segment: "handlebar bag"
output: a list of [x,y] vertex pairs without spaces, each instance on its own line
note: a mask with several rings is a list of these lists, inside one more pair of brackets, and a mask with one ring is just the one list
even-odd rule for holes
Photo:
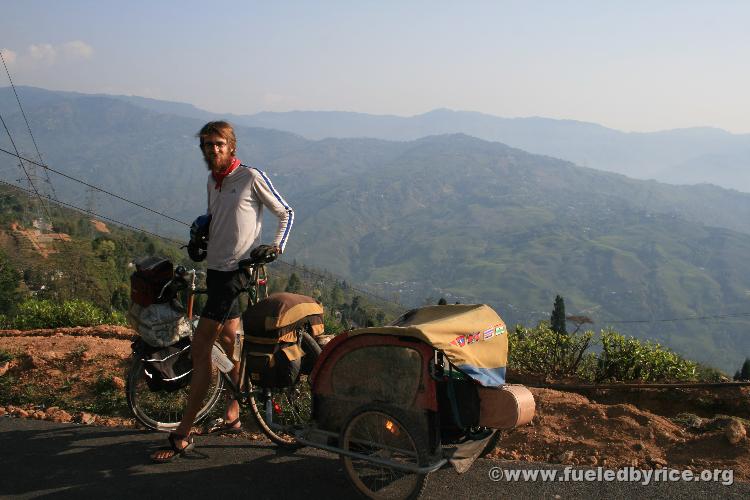
[[131,276],[131,301],[145,307],[155,303],[168,301],[173,297],[167,297],[159,298],[164,287],[173,277],[173,265],[171,261],[162,257],[151,256],[139,260],[135,262],[136,271]]

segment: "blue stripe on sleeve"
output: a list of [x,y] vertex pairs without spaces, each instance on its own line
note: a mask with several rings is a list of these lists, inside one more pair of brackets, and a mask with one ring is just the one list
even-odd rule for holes
[[250,167],[258,172],[262,177],[275,197],[284,207],[289,217],[280,244],[281,251],[283,252],[291,228],[293,224],[294,216],[294,210],[290,207],[276,190],[267,175],[261,170],[254,167]]

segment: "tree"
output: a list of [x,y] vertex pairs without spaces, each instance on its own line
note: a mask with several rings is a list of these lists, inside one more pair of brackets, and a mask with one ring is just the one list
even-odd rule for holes
[[20,273],[12,266],[4,253],[0,252],[0,313],[8,313],[13,309],[18,301],[19,296],[18,289],[21,277]]
[[563,334],[567,335],[565,308],[564,299],[558,294],[555,299],[554,305],[550,321],[550,326],[553,331],[559,334]]
[[330,293],[331,299],[331,307],[337,307],[344,302],[344,295],[341,287],[337,281]]
[[582,325],[587,324],[593,324],[593,321],[589,317],[581,315],[570,315],[572,316],[567,316],[566,320],[573,323],[576,327],[572,333],[574,334],[578,332]]
[[301,286],[301,281],[299,277],[298,277],[296,273],[292,273],[289,278],[287,285],[285,289],[286,292],[295,293],[299,293]]
[[741,368],[735,375],[735,380],[750,380],[750,358],[746,358]]
[[445,298],[443,297],[441,297],[438,302],[438,305],[447,305],[447,302]]

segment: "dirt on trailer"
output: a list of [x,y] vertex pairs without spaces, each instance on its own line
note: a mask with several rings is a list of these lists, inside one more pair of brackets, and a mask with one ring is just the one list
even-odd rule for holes
[[[502,431],[499,442],[487,458],[515,461],[529,461],[612,468],[631,466],[645,469],[666,467],[699,471],[709,469],[733,469],[735,480],[750,480],[750,441],[747,437],[750,409],[750,387],[733,387],[725,389],[674,389],[615,391],[590,391],[586,394],[531,387],[536,401],[536,415],[531,424],[511,431]],[[128,328],[115,326],[28,331],[0,331],[0,415],[99,425],[135,427],[136,423],[129,415],[124,400],[125,375],[131,362],[131,343],[136,334]],[[250,438],[258,438],[258,434],[245,434]]]

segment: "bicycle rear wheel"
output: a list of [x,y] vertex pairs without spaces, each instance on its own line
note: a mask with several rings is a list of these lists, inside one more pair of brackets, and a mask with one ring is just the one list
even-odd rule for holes
[[[278,388],[265,388],[254,387],[250,397],[250,406],[251,412],[261,431],[273,442],[281,447],[289,449],[296,449],[303,446],[295,439],[294,432],[308,424],[312,418],[312,395],[307,375],[301,375],[297,383],[290,387]],[[301,340],[301,346],[305,354],[305,365],[312,367],[320,354],[321,348],[313,338],[307,332],[300,332]]]
[[[188,401],[189,385],[173,392],[161,391],[151,391],[148,385],[142,360],[135,358],[128,374],[126,386],[127,402],[136,420],[146,427],[158,431],[170,431],[176,429],[182,419]],[[206,418],[217,403],[223,390],[224,381],[218,369],[214,366],[212,370],[208,392],[196,417],[196,424]]]

